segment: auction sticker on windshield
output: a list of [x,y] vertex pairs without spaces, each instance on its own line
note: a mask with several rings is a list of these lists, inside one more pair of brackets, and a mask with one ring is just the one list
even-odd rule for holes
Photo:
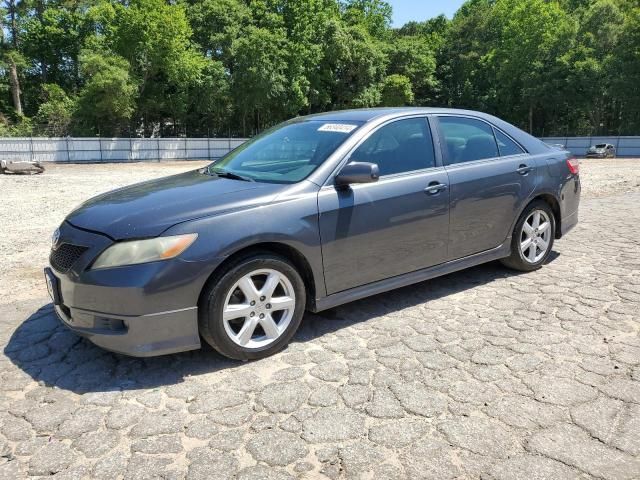
[[350,133],[357,128],[357,125],[347,124],[336,124],[328,123],[321,126],[317,131],[326,132],[333,132],[346,133]]

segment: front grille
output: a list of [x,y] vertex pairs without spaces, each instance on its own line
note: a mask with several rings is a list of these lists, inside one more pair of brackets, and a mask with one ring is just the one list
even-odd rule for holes
[[61,244],[57,249],[51,251],[50,258],[50,265],[56,270],[62,273],[66,273],[79,258],[82,254],[88,250],[87,247],[69,244]]

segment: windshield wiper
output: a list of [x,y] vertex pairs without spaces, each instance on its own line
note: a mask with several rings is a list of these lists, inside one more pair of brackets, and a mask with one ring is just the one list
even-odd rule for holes
[[218,169],[209,169],[209,173],[214,174],[220,177],[225,178],[244,181],[249,182],[255,182],[255,180],[249,177],[240,175],[229,171]]

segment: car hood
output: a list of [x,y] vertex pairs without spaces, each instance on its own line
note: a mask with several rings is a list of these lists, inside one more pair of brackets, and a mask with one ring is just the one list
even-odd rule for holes
[[66,221],[77,227],[105,234],[117,240],[152,237],[159,235],[172,226],[185,221],[205,217],[232,210],[270,203],[286,185],[255,183],[229,179],[204,174],[199,170],[181,174],[145,182],[118,189],[95,197],[82,204],[67,217]]

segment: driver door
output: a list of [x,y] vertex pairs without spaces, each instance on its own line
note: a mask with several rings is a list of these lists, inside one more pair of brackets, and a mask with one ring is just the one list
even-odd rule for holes
[[449,198],[447,173],[443,167],[436,164],[433,141],[428,121],[424,116],[392,121],[378,128],[351,153],[349,161],[377,163],[380,170],[380,180],[375,183],[353,185],[347,188],[337,188],[333,185],[322,187],[318,198],[324,270],[327,293],[332,294],[439,264],[446,260],[449,224]]

